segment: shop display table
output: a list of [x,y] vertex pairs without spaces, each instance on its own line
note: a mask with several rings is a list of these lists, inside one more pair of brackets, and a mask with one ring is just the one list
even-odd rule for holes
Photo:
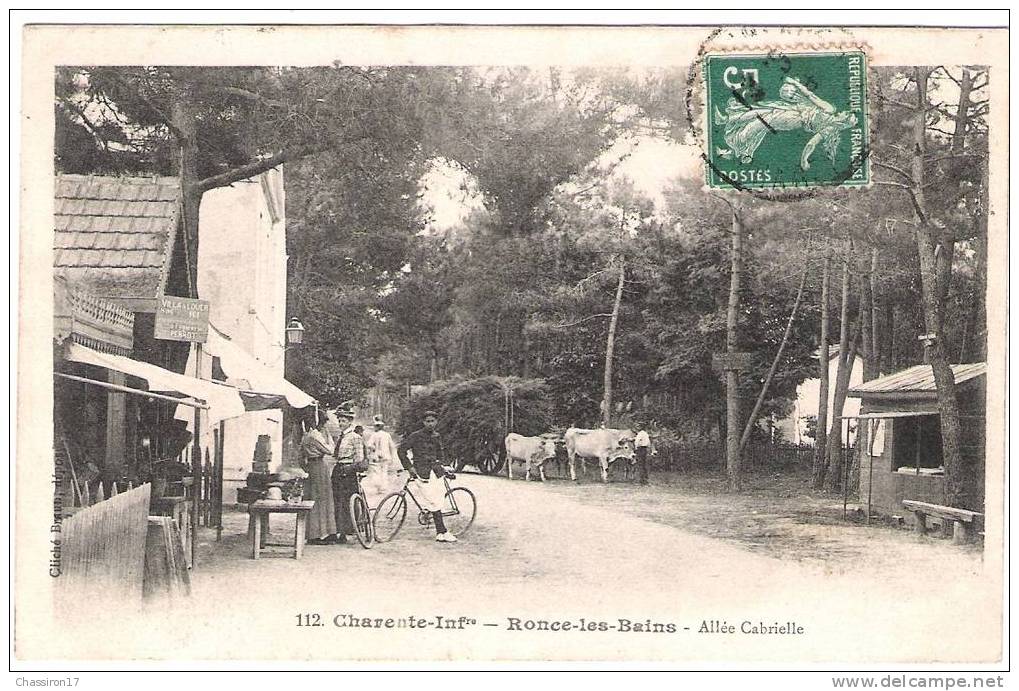
[[262,549],[267,546],[292,546],[288,543],[268,543],[267,539],[269,532],[269,518],[272,513],[289,513],[296,514],[295,540],[293,545],[295,559],[301,559],[305,540],[307,516],[316,503],[312,500],[308,500],[297,503],[290,503],[286,501],[260,499],[248,505],[249,519],[248,533],[252,543],[252,558],[257,560]]

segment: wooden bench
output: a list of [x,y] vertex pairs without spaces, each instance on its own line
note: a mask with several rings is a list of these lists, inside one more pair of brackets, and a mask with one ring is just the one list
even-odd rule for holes
[[974,525],[983,519],[983,514],[967,510],[911,500],[904,500],[903,505],[905,509],[914,513],[916,520],[916,531],[922,535],[927,534],[926,517],[931,516],[952,523],[952,541],[956,544],[961,544],[966,542]]
[[293,543],[295,560],[301,558],[305,541],[306,521],[308,515],[316,503],[310,499],[294,504],[283,501],[276,501],[263,499],[251,503],[248,508],[249,516],[249,535],[252,545],[252,559],[259,559],[261,550],[267,546],[290,546],[289,544],[275,543],[269,543],[265,540],[269,532],[269,518],[272,513],[296,513],[295,539]]

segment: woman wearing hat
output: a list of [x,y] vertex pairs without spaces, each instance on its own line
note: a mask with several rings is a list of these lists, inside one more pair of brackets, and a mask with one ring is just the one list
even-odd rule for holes
[[330,474],[335,463],[326,427],[327,420],[326,416],[316,411],[312,424],[302,438],[301,447],[304,463],[304,468],[308,474],[305,484],[305,498],[315,502],[306,522],[307,540],[309,544],[334,544],[340,541],[334,514],[334,505]]

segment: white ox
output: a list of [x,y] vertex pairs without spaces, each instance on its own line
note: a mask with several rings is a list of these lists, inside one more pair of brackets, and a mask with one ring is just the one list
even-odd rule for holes
[[569,428],[564,435],[569,464],[570,479],[576,481],[575,460],[578,455],[583,461],[588,458],[597,459],[600,464],[602,481],[607,482],[609,464],[615,460],[621,458],[631,461],[634,457],[634,435],[631,430],[606,428],[594,429]]
[[529,480],[532,464],[537,467],[541,481],[545,482],[544,463],[556,457],[556,444],[554,439],[539,437],[528,437],[513,433],[509,433],[505,439],[505,446],[507,454],[506,462],[509,479],[512,479],[512,465],[514,460],[525,462],[525,481]]

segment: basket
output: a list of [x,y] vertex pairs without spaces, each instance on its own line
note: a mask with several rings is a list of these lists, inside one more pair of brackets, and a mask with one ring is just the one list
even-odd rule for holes
[[282,500],[295,503],[302,501],[304,490],[304,480],[300,478],[296,478],[279,483],[282,495]]

